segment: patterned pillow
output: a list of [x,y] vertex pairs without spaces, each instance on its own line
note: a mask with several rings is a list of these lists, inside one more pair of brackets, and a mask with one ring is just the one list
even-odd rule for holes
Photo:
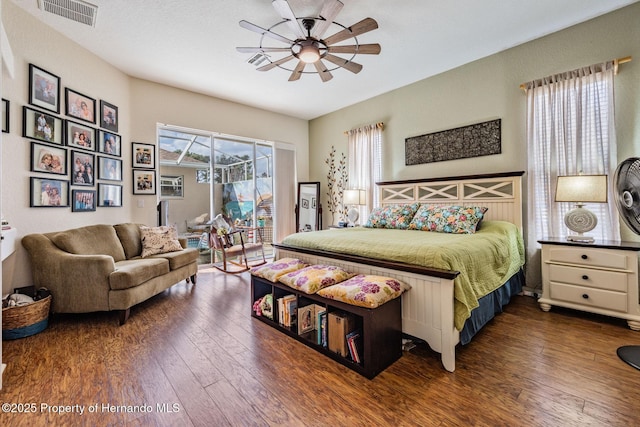
[[177,229],[173,226],[167,226],[151,227],[141,226],[140,229],[142,250],[141,257],[144,258],[152,255],[178,251],[183,249],[178,239]]
[[441,232],[459,234],[472,234],[476,232],[477,227],[484,216],[488,208],[484,207],[443,206],[433,205],[422,205],[409,225],[409,229],[416,230]]
[[416,203],[410,204],[396,204],[375,208],[371,213],[365,227],[374,228],[405,229],[409,228],[410,223],[419,207],[420,207],[420,203]]
[[306,267],[308,265],[295,258],[283,258],[273,262],[259,266],[253,267],[250,271],[251,274],[271,281],[272,282],[277,282],[280,277],[286,274]]
[[287,274],[280,277],[279,281],[284,284],[298,290],[308,294],[312,294],[325,287],[337,284],[354,276],[354,274],[345,271],[339,267],[324,265],[313,265]]
[[411,289],[410,285],[392,278],[372,275],[358,275],[339,284],[328,287],[318,291],[318,295],[325,297],[329,299],[341,301],[348,304],[370,308],[375,308],[393,299],[398,297],[405,291]]

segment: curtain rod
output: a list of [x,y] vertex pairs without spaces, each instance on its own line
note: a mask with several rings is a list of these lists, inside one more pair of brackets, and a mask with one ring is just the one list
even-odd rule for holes
[[[618,67],[620,64],[627,63],[632,61],[632,56],[628,56],[616,59],[613,60],[614,66],[614,74],[617,75],[618,73]],[[524,83],[519,86],[524,92],[526,89],[526,83]]]
[[[370,126],[374,126],[383,130],[384,128],[384,124],[383,122],[379,122],[374,125],[367,125]],[[346,135],[350,134],[348,133],[350,132],[358,129],[353,129],[349,131],[346,131],[342,132]],[[360,129],[362,128],[357,128]]]

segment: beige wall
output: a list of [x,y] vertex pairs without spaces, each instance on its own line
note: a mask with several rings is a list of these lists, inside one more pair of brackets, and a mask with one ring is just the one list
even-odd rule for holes
[[[166,199],[169,204],[169,212],[168,223],[176,225],[179,232],[186,232],[186,221],[191,221],[196,217],[204,213],[209,213],[210,199],[210,184],[196,183],[196,169],[189,167],[160,166],[159,174],[173,176],[183,176],[183,186],[184,198],[172,198]],[[207,164],[202,168],[208,168]]]
[[[521,83],[552,74],[607,60],[632,55],[635,59],[630,63],[622,65],[616,80],[616,126],[619,160],[640,154],[640,3],[568,29],[522,45],[318,118],[310,122],[310,159],[327,159],[331,144],[335,145],[338,152],[347,154],[347,138],[342,132],[362,125],[381,121],[385,123],[383,157],[384,167],[383,180],[411,179],[520,170],[527,170],[526,143],[526,118],[525,93],[518,88]],[[502,154],[411,166],[404,165],[404,138],[494,119],[502,118]],[[310,164],[310,180],[320,180],[322,188],[322,195],[326,194],[326,165],[319,161]],[[623,237],[629,240],[640,240],[624,226]],[[324,224],[330,222],[330,214],[325,211]]]
[[[306,179],[308,175],[308,121],[282,115],[129,77],[75,43],[49,28],[7,0],[2,0],[2,18],[15,59],[15,78],[11,79],[5,71],[2,78],[3,97],[11,101],[10,134],[3,134],[2,147],[2,196],[3,215],[18,231],[20,236],[30,233],[52,231],[98,223],[115,223],[131,221],[155,225],[158,195],[132,196],[131,141],[156,144],[156,123],[163,123],[271,141],[287,142],[295,145],[299,157],[297,174]],[[28,105],[28,66],[30,62],[61,78],[62,89],[69,87],[98,100],[103,99],[119,107],[119,133],[122,137],[123,183],[123,208],[99,208],[93,213],[72,213],[70,208],[29,208],[29,177],[39,175],[29,171],[30,147],[29,140],[22,137],[22,106]],[[5,293],[14,287],[30,284],[31,278],[27,253],[21,247],[3,263],[2,288]],[[61,113],[59,117],[64,118],[64,91],[62,91]],[[139,208],[139,199],[145,205]]]

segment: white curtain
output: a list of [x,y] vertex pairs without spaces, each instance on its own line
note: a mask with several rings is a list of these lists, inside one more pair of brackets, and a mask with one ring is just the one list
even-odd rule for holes
[[375,183],[381,181],[382,171],[382,141],[383,123],[376,123],[348,131],[348,157],[349,171],[347,187],[350,189],[361,189],[366,191],[366,205],[358,207],[361,225],[365,222],[372,208],[379,205],[379,195]]
[[[584,174],[608,174],[608,203],[588,204],[584,206],[598,217],[598,226],[588,234],[597,239],[618,240],[620,235],[618,215],[615,207],[612,182],[617,162],[614,117],[614,63],[598,64],[534,81],[526,85],[527,103],[528,183],[528,283],[541,284],[539,277],[540,265],[537,240],[546,237],[566,238],[569,231],[564,224],[564,214],[575,206],[569,203],[554,203],[556,181],[558,176]],[[529,272],[537,276],[531,277]]]
[[283,143],[276,143],[274,149],[274,205],[275,213],[274,220],[273,241],[277,243],[282,241],[284,237],[295,232],[295,211],[294,207],[296,202],[296,153],[294,147]]

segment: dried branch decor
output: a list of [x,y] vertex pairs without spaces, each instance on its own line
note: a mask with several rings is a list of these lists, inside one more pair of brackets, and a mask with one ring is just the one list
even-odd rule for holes
[[343,203],[343,195],[344,191],[347,187],[348,177],[348,168],[345,154],[341,152],[341,158],[336,166],[336,151],[334,146],[332,146],[329,156],[324,162],[330,167],[327,176],[328,184],[327,199],[327,206],[332,216],[332,224],[335,224],[335,214],[338,213],[341,221],[346,218],[347,210]]

